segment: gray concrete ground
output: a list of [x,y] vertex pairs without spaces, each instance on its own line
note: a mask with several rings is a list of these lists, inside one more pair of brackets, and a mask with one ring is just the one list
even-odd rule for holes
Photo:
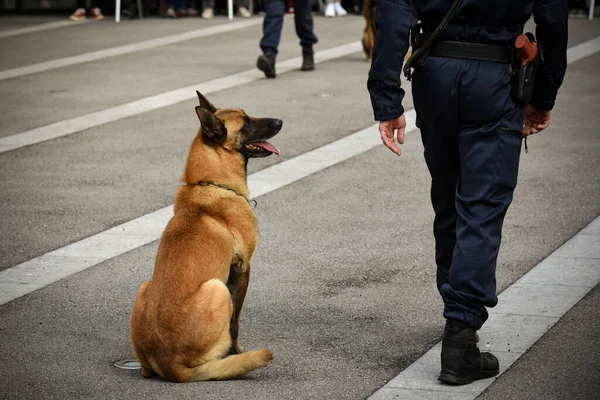
[[[246,349],[269,347],[276,357],[270,365],[239,380],[178,385],[113,368],[114,360],[131,357],[128,319],[139,284],[151,276],[157,241],[98,265],[0,307],[0,397],[8,399],[217,398],[278,399],[357,399],[369,396],[439,341],[443,323],[440,300],[436,291],[428,180],[417,130],[408,136],[400,160],[381,146],[257,199],[260,239],[241,323],[241,340]],[[171,204],[189,145],[199,125],[193,110],[196,101],[185,102],[98,126],[69,136],[0,154],[0,269],[7,268]],[[552,127],[529,140],[530,153],[522,155],[519,185],[507,217],[498,268],[498,290],[507,287],[600,214],[600,150],[598,103],[600,53],[571,64],[552,119]],[[241,30],[7,80],[0,81],[0,138],[152,95],[253,68],[261,30],[260,24]],[[263,79],[207,96],[217,107],[242,107],[251,115],[283,118],[285,128],[272,142],[282,150],[282,156],[250,161],[250,173],[310,151],[373,124],[366,87],[368,64],[360,52],[318,65],[315,72],[292,71],[273,80]],[[598,389],[598,291],[597,287],[481,397],[487,399],[520,398],[526,389],[530,399],[590,398]],[[0,39],[0,71],[224,23],[191,18],[182,20],[103,21]],[[359,40],[364,23],[361,16],[331,19],[315,18],[320,50]],[[571,45],[600,36],[600,22],[580,20],[571,26]],[[300,51],[290,18],[286,20],[279,60],[298,56]],[[11,16],[0,30],[28,25]],[[407,109],[412,106],[407,89]]]
[[600,392],[600,334],[600,321],[597,308],[600,301],[600,288],[596,287],[576,306],[570,311],[544,336],[508,371],[499,378],[485,393],[480,396],[480,400],[525,399],[561,399],[584,400],[598,399]]

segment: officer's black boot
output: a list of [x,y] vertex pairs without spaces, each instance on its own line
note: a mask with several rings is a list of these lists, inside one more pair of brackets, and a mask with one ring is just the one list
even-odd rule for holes
[[475,330],[460,322],[452,320],[447,320],[442,343],[441,360],[441,373],[438,380],[446,383],[460,385],[471,383],[475,380],[489,378],[496,376],[499,372],[499,364],[497,359],[492,353],[481,353],[477,346],[477,336]]
[[314,61],[313,52],[312,50],[303,50],[302,55],[303,60],[301,68],[302,71],[310,71],[315,69]]
[[276,55],[264,54],[258,57],[257,62],[257,68],[263,72],[267,78],[275,78],[276,76],[275,65],[275,61]]

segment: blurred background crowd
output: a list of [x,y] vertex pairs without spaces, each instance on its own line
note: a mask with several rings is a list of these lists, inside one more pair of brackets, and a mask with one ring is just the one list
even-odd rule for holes
[[[157,17],[177,19],[179,18],[196,17],[211,19],[217,16],[227,16],[227,0],[121,0],[121,15],[125,18],[138,18],[141,12],[144,17]],[[99,20],[104,19],[105,15],[114,15],[116,2],[109,0],[0,0],[0,12],[7,13],[34,14],[52,13],[54,14],[63,13],[74,21],[88,19]],[[362,0],[313,0],[312,8],[314,12],[330,17],[346,16],[348,13],[361,14]],[[266,0],[233,0],[234,12],[236,16],[247,18],[253,15],[264,15]],[[292,0],[282,0],[287,2],[288,13],[294,13]]]
[[[228,11],[227,6],[227,0],[121,0],[121,15],[126,18],[139,18],[140,12],[144,16],[176,19],[190,17],[199,17],[210,20],[216,16],[226,16]],[[74,21],[87,19],[98,20],[104,19],[105,15],[114,15],[116,3],[114,0],[0,0],[0,12],[25,14],[62,13]],[[329,17],[340,17],[349,14],[361,14],[363,0],[312,0],[312,12]],[[234,12],[236,16],[247,18],[253,15],[264,15],[266,0],[233,0]],[[590,0],[569,0],[570,18],[587,18],[590,11]],[[281,0],[287,2],[288,13],[293,14],[294,10],[292,0]],[[595,9],[592,14],[596,17],[600,17],[600,5],[596,2]]]

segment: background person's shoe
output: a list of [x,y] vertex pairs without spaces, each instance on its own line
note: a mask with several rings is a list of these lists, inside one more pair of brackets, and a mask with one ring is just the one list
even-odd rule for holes
[[490,378],[499,374],[499,364],[497,358],[489,352],[481,353],[476,344],[478,339],[475,330],[463,323],[452,320],[447,320],[442,341],[441,362],[441,372],[438,378],[441,382],[458,385],[468,384],[476,380]]
[[314,60],[314,56],[312,51],[308,52],[309,51],[303,51],[302,56],[303,60],[301,68],[302,71],[310,71],[315,69]]
[[239,7],[238,8],[238,12],[240,15],[241,16],[245,18],[248,18],[252,16],[252,13],[246,8],[241,6]]
[[267,78],[276,78],[275,63],[275,55],[271,55],[263,54],[258,57],[257,62],[257,68],[263,72]]
[[104,18],[104,16],[101,11],[100,8],[96,7],[95,7],[91,9],[90,13],[90,17],[96,20],[103,20]]
[[81,8],[77,8],[70,16],[69,19],[73,21],[85,20],[86,18],[86,13],[85,9]]
[[328,3],[326,6],[326,8],[324,14],[325,17],[335,17],[336,14],[335,9],[334,3]]
[[205,8],[202,13],[202,15],[201,15],[203,19],[210,19],[214,18],[214,12],[213,8]]
[[334,5],[335,14],[338,16],[345,16],[347,15],[347,11],[343,8],[340,2],[335,2]]

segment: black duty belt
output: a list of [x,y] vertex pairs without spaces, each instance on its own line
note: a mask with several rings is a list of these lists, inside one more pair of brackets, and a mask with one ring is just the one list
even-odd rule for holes
[[512,64],[514,60],[513,48],[509,46],[495,45],[468,42],[448,41],[438,40],[432,43],[429,52],[429,56],[467,59]]

